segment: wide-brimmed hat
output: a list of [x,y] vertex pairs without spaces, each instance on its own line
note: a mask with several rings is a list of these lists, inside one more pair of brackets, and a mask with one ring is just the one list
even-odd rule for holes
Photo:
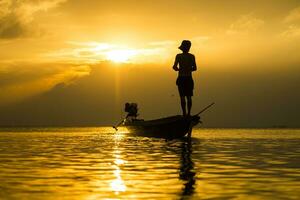
[[181,44],[178,48],[181,50],[188,50],[191,46],[191,41],[187,40],[183,40]]

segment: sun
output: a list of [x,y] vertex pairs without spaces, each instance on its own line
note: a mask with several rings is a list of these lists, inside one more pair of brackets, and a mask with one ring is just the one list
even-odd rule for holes
[[126,62],[134,56],[137,55],[137,51],[136,50],[128,49],[122,49],[118,50],[113,50],[106,52],[106,58],[111,61],[119,63]]

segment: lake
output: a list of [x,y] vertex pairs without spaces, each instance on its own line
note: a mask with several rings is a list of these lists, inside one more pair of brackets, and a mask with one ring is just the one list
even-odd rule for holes
[[196,128],[193,132],[193,137],[190,141],[185,139],[167,141],[163,139],[136,137],[125,130],[121,130],[116,133],[109,127],[93,127],[89,128],[0,128],[0,199],[82,199],[86,200],[99,199],[223,199],[300,199],[300,129],[204,129]]

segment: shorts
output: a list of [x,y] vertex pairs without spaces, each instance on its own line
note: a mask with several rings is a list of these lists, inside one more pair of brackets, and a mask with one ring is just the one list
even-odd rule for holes
[[176,81],[176,85],[178,86],[178,89],[180,96],[193,96],[194,82],[191,76],[179,76]]

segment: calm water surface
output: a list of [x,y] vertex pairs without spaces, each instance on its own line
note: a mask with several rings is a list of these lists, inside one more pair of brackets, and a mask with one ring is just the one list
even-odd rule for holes
[[166,141],[162,139],[135,137],[122,130],[115,134],[112,128],[55,128],[33,129],[0,129],[0,199],[147,199],[300,199],[300,130],[284,130],[216,129],[194,129],[192,141],[182,140]]

